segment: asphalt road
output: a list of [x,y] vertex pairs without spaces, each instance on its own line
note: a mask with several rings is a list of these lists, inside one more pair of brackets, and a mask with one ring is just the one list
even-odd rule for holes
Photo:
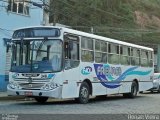
[[[47,103],[43,104],[36,103],[36,102],[32,100],[32,101],[19,100],[15,101],[0,101],[0,114],[5,116],[7,114],[19,115],[22,114],[30,114],[34,115],[35,114],[39,116],[43,117],[47,120],[51,117],[45,117],[46,113],[47,114],[51,114],[51,116],[59,114],[61,118],[61,119],[66,118],[67,115],[73,116],[77,114],[77,115],[81,115],[86,114],[89,119],[92,119],[105,114],[119,114],[119,117],[115,117],[118,119],[123,119],[120,117],[124,117],[125,116],[121,114],[131,115],[132,114],[154,114],[159,115],[155,117],[160,119],[160,94],[156,93],[146,93],[140,94],[134,99],[122,98],[124,97],[120,95],[110,96],[104,99],[95,98],[90,100],[91,101],[87,104],[79,104],[72,100],[59,101],[49,100]],[[76,117],[77,119],[76,120],[83,118],[84,117]],[[34,120],[34,117],[32,117],[32,120]],[[66,114],[64,115],[60,115],[61,114]],[[75,114],[73,115],[70,114]]]

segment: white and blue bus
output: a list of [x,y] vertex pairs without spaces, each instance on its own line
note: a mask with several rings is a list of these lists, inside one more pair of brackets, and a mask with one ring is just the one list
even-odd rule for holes
[[56,98],[61,99],[70,98],[74,98],[81,103],[87,103],[90,96],[102,96],[110,94],[122,94],[126,97],[134,98],[138,92],[144,91],[150,89],[153,85],[153,75],[154,71],[153,62],[153,49],[108,38],[67,28],[53,26],[47,27],[30,27],[18,29],[14,31],[12,39],[12,59],[11,68],[9,76],[8,93],[10,95],[16,95],[32,97],[38,102],[46,102],[48,98]]

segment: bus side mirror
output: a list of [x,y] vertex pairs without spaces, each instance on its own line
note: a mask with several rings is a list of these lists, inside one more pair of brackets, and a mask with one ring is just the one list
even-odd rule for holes
[[6,51],[8,54],[9,49],[11,46],[11,39],[7,38],[3,38],[4,42],[4,44],[7,48]]

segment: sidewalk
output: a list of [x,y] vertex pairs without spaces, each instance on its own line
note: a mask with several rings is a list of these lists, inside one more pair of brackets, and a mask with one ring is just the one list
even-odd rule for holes
[[24,99],[24,97],[22,96],[10,96],[6,93],[8,92],[0,92],[0,101],[9,100],[15,100],[20,99]]

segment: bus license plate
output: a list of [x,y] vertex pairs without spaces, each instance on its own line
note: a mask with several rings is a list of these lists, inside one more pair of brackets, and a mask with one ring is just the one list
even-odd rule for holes
[[28,91],[24,93],[26,94],[24,95],[28,96],[32,96],[33,95],[32,91]]

